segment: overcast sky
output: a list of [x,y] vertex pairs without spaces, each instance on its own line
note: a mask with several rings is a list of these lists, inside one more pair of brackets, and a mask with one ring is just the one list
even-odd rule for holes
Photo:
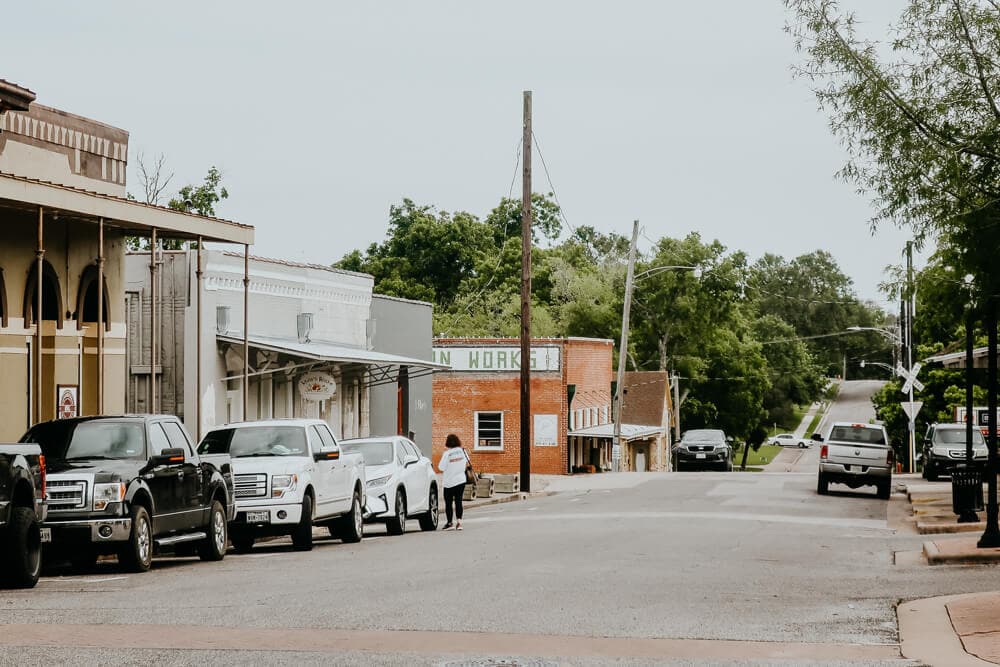
[[[164,153],[175,176],[171,189],[200,180],[213,163],[221,169],[231,197],[216,209],[220,216],[256,226],[255,254],[325,263],[384,237],[389,206],[404,198],[483,216],[510,190],[521,127],[522,90],[533,90],[535,134],[569,223],[628,234],[636,217],[649,238],[685,235],[693,230],[756,258],[767,251],[791,257],[820,248],[829,250],[854,282],[859,296],[885,302],[877,290],[885,264],[898,262],[908,233],[888,226],[870,234],[868,202],[833,175],[846,158],[805,82],[793,79],[789,68],[799,58],[783,28],[788,14],[779,0],[486,2],[381,0],[377,2],[162,2],[12,3],[3,10],[5,33],[0,45],[1,77],[33,89],[41,102],[130,130],[131,155]],[[856,2],[872,33],[883,34],[901,1]],[[536,152],[534,190],[550,190]],[[130,167],[130,192],[141,190]]]

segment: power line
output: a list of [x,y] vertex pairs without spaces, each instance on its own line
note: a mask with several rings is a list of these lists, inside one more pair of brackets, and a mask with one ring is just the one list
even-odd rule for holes
[[559,215],[572,235],[576,235],[576,230],[569,222],[565,215],[563,207],[559,199],[554,185],[550,177],[545,160],[540,147],[540,144],[533,130],[532,137],[544,170],[549,186],[559,210]]

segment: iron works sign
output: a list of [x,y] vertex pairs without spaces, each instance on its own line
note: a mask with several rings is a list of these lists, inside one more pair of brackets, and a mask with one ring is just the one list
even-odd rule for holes
[[[521,354],[519,346],[446,346],[448,347],[433,347],[433,362],[448,365],[452,371],[479,372],[504,372],[519,371],[521,367]],[[560,371],[560,346],[532,346],[531,351],[530,367],[532,371]]]

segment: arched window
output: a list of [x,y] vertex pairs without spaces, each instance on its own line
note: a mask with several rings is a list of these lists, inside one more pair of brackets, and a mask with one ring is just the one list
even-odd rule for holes
[[6,328],[8,325],[8,310],[5,284],[4,279],[3,269],[0,267],[0,327]]
[[[91,265],[86,268],[81,276],[75,316],[79,329],[86,323],[98,323],[98,298],[97,285],[98,271],[96,265]],[[103,290],[103,321],[106,331],[111,330],[109,305],[110,299],[105,275]]]
[[[42,285],[42,321],[56,321],[59,328],[63,326],[63,308],[62,295],[57,274],[48,261],[43,260]],[[37,263],[33,262],[28,277],[25,289],[24,304],[24,317],[25,323],[37,323],[37,317],[36,312],[38,279],[37,274]]]

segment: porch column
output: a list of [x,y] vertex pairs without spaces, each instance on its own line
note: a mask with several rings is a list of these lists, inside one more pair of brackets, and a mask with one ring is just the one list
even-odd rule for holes
[[196,308],[197,312],[196,323],[196,379],[197,393],[195,406],[196,426],[196,441],[200,443],[202,434],[201,406],[202,396],[202,291],[203,269],[203,239],[198,237],[196,280]]
[[244,243],[244,315],[243,330],[244,334],[243,349],[243,354],[244,366],[242,384],[242,411],[242,419],[247,420],[248,394],[249,361],[248,326],[249,286],[250,282],[249,275],[249,245]]
[[104,304],[104,296],[103,292],[105,259],[104,252],[104,218],[99,219],[99,238],[97,264],[98,271],[97,284],[98,303],[97,360],[97,408],[98,414],[104,414],[104,329],[105,325],[103,312]]
[[156,259],[157,231],[154,227],[151,233],[150,256],[150,344],[151,348],[150,359],[149,392],[149,404],[148,409],[150,413],[157,413],[156,404],[156,375],[155,370],[157,362],[157,331],[156,300],[157,270]]
[[37,320],[35,336],[35,343],[37,360],[36,371],[36,423],[42,421],[43,379],[42,367],[43,363],[42,341],[43,275],[43,263],[45,251],[43,241],[43,224],[44,208],[39,206],[38,213],[36,262],[37,281],[36,288],[35,320]]
[[408,438],[409,430],[409,378],[407,366],[400,366],[397,379],[398,391],[399,409],[397,429],[398,434]]

